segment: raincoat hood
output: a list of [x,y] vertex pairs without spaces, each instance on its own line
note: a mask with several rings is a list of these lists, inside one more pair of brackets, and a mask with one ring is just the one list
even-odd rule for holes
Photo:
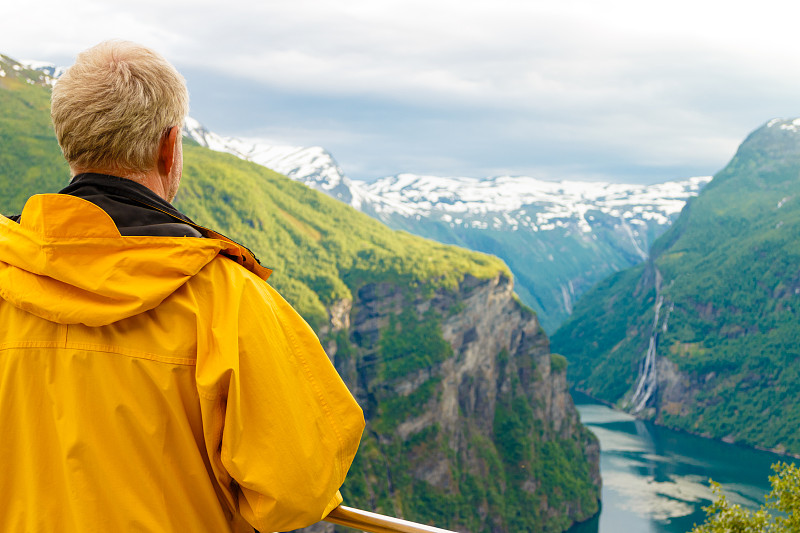
[[101,326],[153,309],[220,254],[226,255],[266,280],[270,271],[260,266],[247,249],[210,230],[195,226],[206,238],[182,237],[122,236],[110,215],[94,204],[81,198],[64,194],[44,194],[31,197],[25,205],[19,223],[0,216],[0,297],[23,310],[55,323]]

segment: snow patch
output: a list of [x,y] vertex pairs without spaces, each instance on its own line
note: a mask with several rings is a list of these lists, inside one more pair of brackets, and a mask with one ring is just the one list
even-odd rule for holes
[[34,60],[23,60],[19,63],[24,68],[42,73],[42,76],[39,77],[39,81],[51,86],[54,86],[58,79],[65,72],[67,67],[59,66],[49,62]]
[[[800,131],[800,118],[799,118],[791,121],[792,122],[780,121],[781,123],[779,127],[782,130],[794,132]],[[773,123],[773,121],[769,121],[768,125]]]

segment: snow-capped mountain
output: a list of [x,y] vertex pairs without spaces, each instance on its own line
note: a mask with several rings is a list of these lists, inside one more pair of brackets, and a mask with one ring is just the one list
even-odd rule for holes
[[64,72],[65,68],[57,66],[51,63],[29,60],[17,61],[4,55],[0,54],[0,78],[12,77],[22,79],[27,83],[39,85],[53,85],[58,77]]
[[632,245],[640,251],[639,255],[645,258],[647,243],[638,230],[650,224],[668,225],[673,217],[678,214],[689,197],[697,194],[710,177],[696,177],[685,180],[652,185],[637,185],[570,181],[554,182],[539,180],[530,177],[454,178],[402,174],[364,185],[365,190],[371,194],[369,209],[376,217],[387,221],[393,216],[433,219],[443,221],[452,227],[461,226],[474,228],[515,231],[526,230],[535,232],[574,227],[584,233],[590,233],[597,219],[595,212],[618,219],[620,224],[629,227]]
[[23,60],[19,63],[25,68],[41,72],[46,78],[42,79],[48,84],[53,85],[58,78],[65,72],[66,68],[52,63],[34,60]]
[[345,203],[351,203],[353,182],[347,178],[330,153],[321,147],[303,147],[275,145],[256,139],[224,137],[209,131],[193,118],[187,117],[184,126],[183,133],[200,144],[213,150],[230,153],[244,159],[260,164],[325,193]]
[[[258,139],[224,137],[209,131],[193,118],[187,118],[183,133],[209,149],[227,152],[270,168],[351,205],[393,227],[441,241],[497,255],[507,262],[516,276],[516,289],[522,300],[536,310],[545,329],[552,331],[571,313],[574,300],[584,291],[605,276],[644,260],[651,244],[677,216],[687,200],[698,193],[711,177],[698,177],[655,185],[638,185],[571,181],[553,182],[527,177],[456,178],[402,174],[368,183],[349,179],[329,152],[320,147],[303,147],[275,145]],[[54,65],[35,61],[5,63],[11,70],[42,73],[34,82],[52,84],[64,70]]]
[[696,177],[654,185],[646,185],[567,181],[553,182],[527,177],[502,176],[483,179],[402,174],[368,183],[349,179],[328,152],[319,147],[306,148],[269,145],[254,139],[223,138],[207,131],[196,121],[188,120],[185,132],[199,143],[213,149],[228,152],[268,167],[345,202],[393,227],[447,243],[459,245],[497,255],[507,262],[516,276],[516,290],[524,301],[538,311],[544,327],[552,332],[571,312],[574,300],[585,290],[607,275],[646,259],[650,245],[677,216],[689,198],[698,194],[711,177]]
[[448,178],[403,174],[363,185],[366,195],[360,206],[361,210],[393,227],[451,244],[455,244],[500,256],[507,262],[516,276],[516,290],[524,302],[536,310],[545,329],[551,333],[572,311],[574,301],[588,288],[610,274],[644,260],[653,241],[664,232],[678,215],[689,198],[698,194],[711,177],[698,177],[654,185],[640,185],[569,181],[550,182],[528,177]]
[[621,224],[629,226],[631,243],[645,257],[648,244],[640,229],[651,224],[668,225],[680,211],[688,198],[697,194],[711,177],[699,177],[653,185],[622,184],[570,181],[555,182],[526,177],[501,176],[483,179],[405,174],[379,179],[371,183],[349,179],[330,153],[321,147],[274,146],[258,140],[219,136],[207,130],[196,120],[188,117],[183,132],[203,146],[230,153],[265,166],[347,203],[387,223],[397,216],[417,219],[431,219],[446,222],[450,227],[463,226],[479,229],[547,231],[574,226],[584,233],[591,232],[596,218],[593,211],[618,219]]

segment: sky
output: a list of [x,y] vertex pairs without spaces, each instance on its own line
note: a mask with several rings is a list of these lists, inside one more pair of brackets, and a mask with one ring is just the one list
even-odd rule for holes
[[573,179],[630,183],[653,183],[717,172],[728,162],[745,136],[772,118],[800,116],[800,3],[786,0],[753,2],[696,0],[645,1],[639,0],[338,0],[184,1],[43,0],[30,7],[9,1],[0,6],[0,52],[18,60],[36,59],[69,66],[80,51],[107,38],[129,39],[150,46],[170,60],[186,76],[191,98],[191,115],[217,134],[260,138],[275,144],[326,147],[351,178],[371,180],[400,173],[478,177],[520,175],[552,180]]

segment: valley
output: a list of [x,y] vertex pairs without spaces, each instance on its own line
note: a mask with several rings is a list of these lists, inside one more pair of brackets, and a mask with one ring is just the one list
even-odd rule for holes
[[[664,425],[705,436],[786,453],[800,454],[799,410],[796,402],[799,365],[797,312],[800,307],[800,250],[797,238],[800,221],[800,138],[797,120],[772,120],[747,137],[729,164],[719,172],[699,196],[691,201],[673,226],[653,244],[647,262],[609,277],[590,290],[576,307],[571,317],[552,337],[553,348],[570,359],[570,374],[576,386],[595,396]],[[635,384],[644,364],[650,364],[651,395],[637,396]],[[654,352],[650,362],[644,362],[652,345]]]
[[[599,510],[601,444],[580,421],[567,384],[661,427],[780,453],[800,454],[798,394],[800,281],[800,120],[774,119],[747,137],[729,164],[713,177],[695,177],[651,186],[578,182],[546,182],[529,177],[451,178],[402,174],[364,183],[349,179],[324,148],[267,146],[251,140],[221,137],[187,120],[185,183],[175,204],[199,221],[248,244],[276,274],[269,280],[308,320],[367,414],[369,428],[343,494],[352,505],[466,531],[562,531]],[[49,74],[20,64],[0,57],[0,142],[0,211],[17,213],[30,193],[58,191],[69,177],[47,123]]]

